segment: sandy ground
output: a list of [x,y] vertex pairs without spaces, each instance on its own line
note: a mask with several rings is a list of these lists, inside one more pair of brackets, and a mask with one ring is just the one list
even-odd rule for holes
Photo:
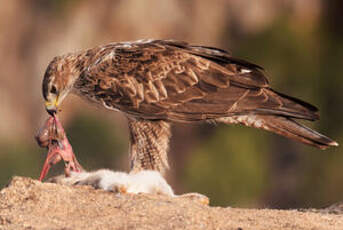
[[98,190],[85,186],[76,186],[72,187],[48,183],[43,183],[29,178],[15,177],[7,188],[0,190],[0,229],[47,229],[51,230],[88,229],[207,229],[232,229],[236,230],[261,229],[309,229],[313,230],[336,229],[343,229],[343,216],[339,205],[335,205],[333,211],[327,210],[322,211],[316,210],[309,211],[256,209],[246,209],[210,207],[195,201],[185,198],[172,198],[163,196],[141,195],[123,195],[119,196],[112,193]]

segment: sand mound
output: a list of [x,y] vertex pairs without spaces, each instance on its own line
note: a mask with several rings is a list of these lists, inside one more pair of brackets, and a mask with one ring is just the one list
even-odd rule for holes
[[171,198],[163,196],[141,195],[125,195],[117,196],[112,193],[98,190],[85,186],[77,186],[71,187],[48,183],[44,183],[28,178],[14,177],[9,186],[0,191],[0,229],[93,229],[224,229],[255,229],[313,229],[343,229],[343,215],[320,212],[313,212],[319,210],[313,210],[307,212],[291,210],[245,209],[210,207],[185,198]]

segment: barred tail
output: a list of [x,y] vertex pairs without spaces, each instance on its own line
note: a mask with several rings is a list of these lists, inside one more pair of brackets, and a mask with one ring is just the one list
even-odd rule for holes
[[241,124],[252,127],[266,130],[306,144],[314,146],[321,149],[325,149],[331,146],[338,146],[338,143],[323,135],[297,122],[290,118],[281,116],[269,115],[255,115],[241,115],[237,116],[227,117],[216,119],[216,121],[228,124]]

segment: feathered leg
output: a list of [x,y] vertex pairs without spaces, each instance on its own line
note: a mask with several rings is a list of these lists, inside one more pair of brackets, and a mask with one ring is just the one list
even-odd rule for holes
[[169,140],[171,136],[170,128],[170,124],[164,121],[153,121],[135,120],[129,117],[128,121],[130,133],[130,160],[131,172],[137,172],[143,170],[154,170],[159,171],[163,176],[165,170],[169,168],[168,161],[167,153],[169,148]]

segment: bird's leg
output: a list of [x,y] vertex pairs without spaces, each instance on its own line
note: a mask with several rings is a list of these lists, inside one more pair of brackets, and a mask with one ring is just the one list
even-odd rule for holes
[[168,159],[167,155],[169,147],[169,140],[171,136],[170,127],[170,123],[163,121],[151,121],[137,120],[129,118],[128,121],[130,133],[130,159],[131,169],[130,173],[137,173],[143,170],[154,170],[159,172],[163,175],[168,167]]
[[54,115],[53,117],[48,118],[43,127],[39,132],[36,137],[38,144],[42,147],[48,147],[49,151],[41,172],[39,180],[43,180],[52,165],[56,164],[60,161],[63,160],[65,164],[65,172],[66,176],[69,176],[71,171],[80,172],[83,170],[81,165],[78,162],[74,154],[71,146],[67,138],[64,130],[58,118]]

